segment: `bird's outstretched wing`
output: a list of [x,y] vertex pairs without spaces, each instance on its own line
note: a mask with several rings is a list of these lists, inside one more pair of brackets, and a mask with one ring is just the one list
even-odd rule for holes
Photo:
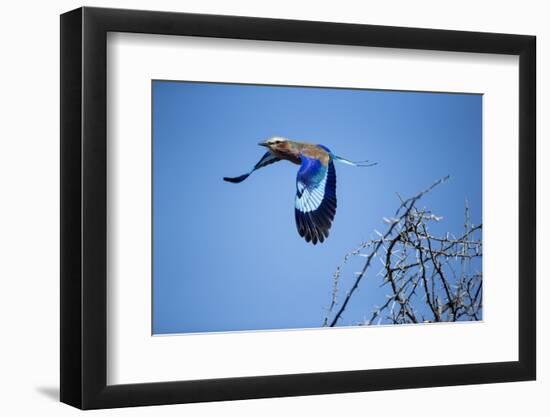
[[235,183],[239,183],[245,180],[250,174],[256,170],[278,161],[280,161],[280,159],[274,155],[268,150],[262,157],[254,167],[252,170],[247,173],[237,177],[224,177],[223,179],[228,182]]
[[337,204],[336,193],[336,181],[335,168],[331,157],[326,166],[318,159],[301,155],[301,165],[297,175],[295,206],[295,215],[298,232],[307,242],[311,241],[314,245],[318,242],[323,242],[328,237],[330,227],[335,216]]

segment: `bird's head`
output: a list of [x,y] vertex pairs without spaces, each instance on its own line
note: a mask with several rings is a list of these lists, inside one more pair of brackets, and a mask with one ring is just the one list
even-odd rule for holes
[[287,139],[282,137],[275,136],[268,139],[267,140],[257,143],[261,146],[267,147],[269,149],[275,151],[282,151],[286,150],[289,146],[291,142]]

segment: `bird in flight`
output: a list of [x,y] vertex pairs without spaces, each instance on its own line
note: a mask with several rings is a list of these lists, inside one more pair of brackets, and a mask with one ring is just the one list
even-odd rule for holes
[[297,174],[295,204],[295,219],[298,232],[306,241],[314,244],[321,243],[329,236],[329,231],[335,216],[337,204],[336,191],[336,177],[334,165],[334,160],[350,165],[364,167],[377,165],[368,161],[353,162],[335,155],[326,146],[293,141],[282,137],[275,136],[258,144],[269,149],[250,172],[237,177],[224,177],[225,182],[238,183],[243,181],[254,171],[281,160],[289,161],[300,166]]

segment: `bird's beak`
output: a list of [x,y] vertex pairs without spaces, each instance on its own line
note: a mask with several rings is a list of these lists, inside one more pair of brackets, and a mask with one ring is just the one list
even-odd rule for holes
[[268,147],[269,147],[269,146],[266,141],[262,141],[258,143],[259,146]]

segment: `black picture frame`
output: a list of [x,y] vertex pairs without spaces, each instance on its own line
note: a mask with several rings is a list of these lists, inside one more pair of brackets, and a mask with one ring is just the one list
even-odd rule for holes
[[[93,8],[84,7],[61,15],[61,358],[61,401],[82,409],[88,409],[336,393],[534,380],[536,376],[536,133],[536,38],[531,36],[364,25],[147,11]],[[106,247],[107,243],[107,181],[106,40],[108,32],[121,32],[277,41],[518,55],[519,59],[519,292],[519,361],[506,362],[265,376],[118,385],[107,385]]]

